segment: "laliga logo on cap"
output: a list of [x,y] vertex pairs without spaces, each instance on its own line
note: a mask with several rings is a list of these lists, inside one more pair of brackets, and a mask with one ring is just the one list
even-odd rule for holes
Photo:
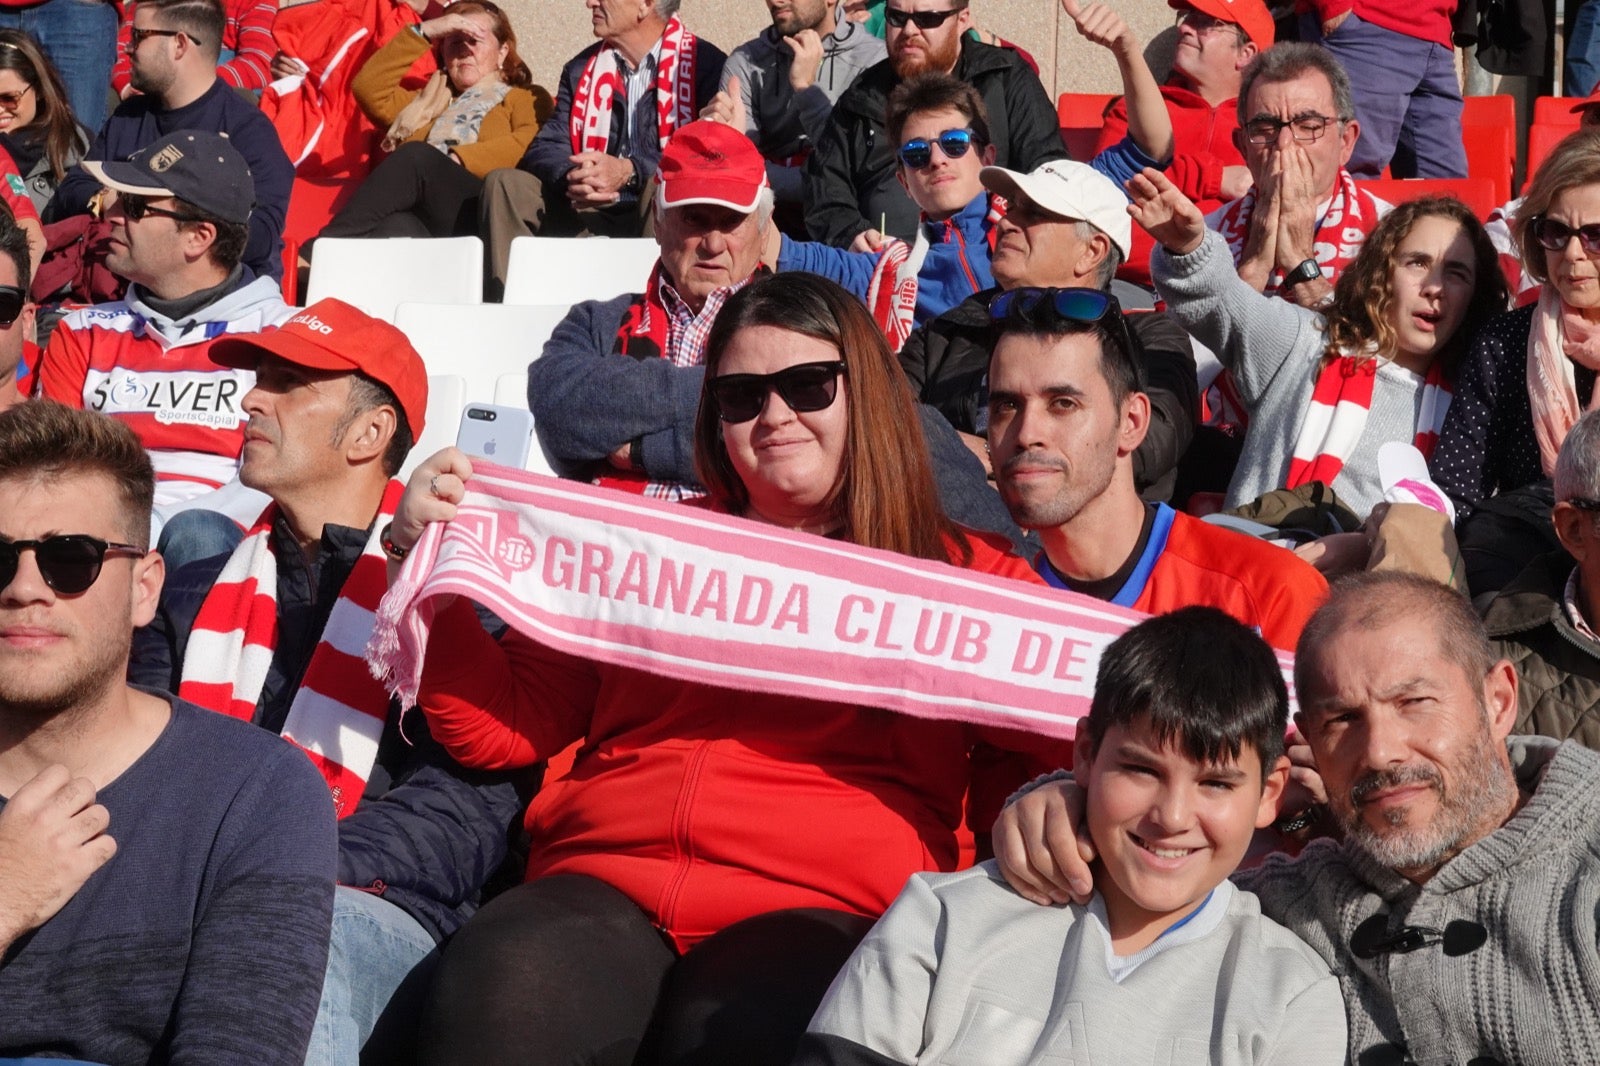
[[167,171],[184,157],[184,153],[175,145],[167,145],[151,157],[149,164],[150,170],[155,173],[161,173]]
[[290,324],[299,324],[305,326],[308,330],[330,336],[335,332],[331,327],[321,322],[314,314],[303,313],[293,317],[289,320]]

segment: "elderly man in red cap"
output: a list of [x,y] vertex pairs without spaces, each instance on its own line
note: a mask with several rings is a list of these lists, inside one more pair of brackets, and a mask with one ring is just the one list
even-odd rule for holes
[[188,564],[169,575],[153,622],[136,633],[129,679],[271,730],[305,752],[326,780],[340,819],[338,877],[328,969],[308,1062],[353,1064],[398,985],[475,910],[482,885],[505,857],[507,830],[521,809],[512,780],[463,772],[431,739],[420,716],[411,715],[401,736],[399,711],[361,658],[387,581],[388,525],[404,487],[394,478],[422,427],[429,387],[421,358],[398,329],[329,298],[302,310],[276,330],[219,339],[208,352],[221,365],[254,371],[254,386],[241,398],[246,424],[239,478],[272,500],[235,550]]

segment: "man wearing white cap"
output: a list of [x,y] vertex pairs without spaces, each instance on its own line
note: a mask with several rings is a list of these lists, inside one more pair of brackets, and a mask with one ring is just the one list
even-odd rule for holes
[[[1001,292],[1022,287],[1091,288],[1106,290],[1131,249],[1131,227],[1125,195],[1106,177],[1082,162],[1047,162],[1027,175],[992,166],[979,171],[984,188],[1005,198],[1009,208],[997,224],[990,266],[998,287],[982,290],[913,332],[900,352],[901,364],[920,400],[938,409],[985,462],[989,363],[996,337],[989,315],[989,304]],[[1163,313],[1136,310],[1125,317],[1138,344],[1146,394],[1150,397],[1152,424],[1133,457],[1136,487],[1150,500],[1171,496],[1177,463],[1193,435],[1198,401],[1194,362],[1188,337]]]

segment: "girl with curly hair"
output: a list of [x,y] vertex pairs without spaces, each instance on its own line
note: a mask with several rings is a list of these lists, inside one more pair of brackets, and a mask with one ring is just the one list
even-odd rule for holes
[[1169,311],[1197,340],[1211,348],[1230,371],[1249,414],[1240,460],[1230,483],[1225,506],[1234,507],[1279,488],[1324,482],[1358,515],[1365,516],[1383,498],[1376,453],[1391,440],[1413,444],[1426,456],[1432,452],[1451,402],[1455,367],[1465,341],[1483,321],[1506,307],[1506,289],[1493,246],[1468,207],[1449,197],[1429,197],[1398,206],[1372,230],[1352,266],[1340,275],[1330,304],[1313,310],[1259,294],[1237,276],[1225,241],[1205,228],[1199,209],[1159,173],[1148,169],[1129,183],[1133,217],[1161,244],[1152,258],[1152,275]]

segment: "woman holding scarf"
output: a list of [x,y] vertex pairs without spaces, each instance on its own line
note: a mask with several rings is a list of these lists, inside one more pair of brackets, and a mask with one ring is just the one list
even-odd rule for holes
[[1468,208],[1452,198],[1427,198],[1397,206],[1371,232],[1351,266],[1339,276],[1331,305],[1319,312],[1260,294],[1239,277],[1223,236],[1207,230],[1198,208],[1158,171],[1147,170],[1129,182],[1133,216],[1160,244],[1152,256],[1152,276],[1172,315],[1230,369],[1250,419],[1240,459],[1228,489],[1226,507],[1238,507],[1274,490],[1323,481],[1357,514],[1364,517],[1384,498],[1376,461],[1379,447],[1390,440],[1413,444],[1426,456],[1431,453],[1451,402],[1455,364],[1464,341],[1482,321],[1506,307],[1506,291],[1493,246]]
[[1562,140],[1541,165],[1512,220],[1512,234],[1526,272],[1540,283],[1538,301],[1489,320],[1471,339],[1459,375],[1456,394],[1430,467],[1436,482],[1450,494],[1462,519],[1490,497],[1550,479],[1565,434],[1582,414],[1600,404],[1596,380],[1600,365],[1600,130],[1584,129]]
[[[352,83],[352,91],[364,112],[380,127],[388,127],[382,146],[388,153],[320,234],[324,237],[442,237],[475,234],[484,175],[497,168],[514,167],[555,105],[546,90],[532,83],[531,73],[518,54],[515,35],[504,12],[489,0],[458,0],[447,13],[400,31],[368,59]],[[420,90],[405,88],[404,79],[414,63],[431,48],[438,67]]]
[[[442,957],[423,1022],[423,1063],[786,1062],[838,967],[914,871],[956,868],[964,806],[977,830],[1007,792],[1067,747],[1063,742],[811,698],[717,688],[563,654],[509,631],[498,645],[484,635],[466,601],[457,601],[435,619],[418,699],[434,737],[468,766],[531,766],[581,740],[571,772],[536,795],[525,819],[532,842],[526,883],[489,903],[454,939]],[[758,279],[728,299],[711,331],[695,439],[695,465],[712,509],[784,528],[1023,580],[1038,580],[1004,542],[958,528],[941,512],[910,389],[864,306],[833,283],[809,274]],[[417,469],[392,526],[395,546],[409,549],[427,522],[453,517],[469,467],[461,453],[446,450]],[[983,759],[971,750],[981,738],[994,746]]]

